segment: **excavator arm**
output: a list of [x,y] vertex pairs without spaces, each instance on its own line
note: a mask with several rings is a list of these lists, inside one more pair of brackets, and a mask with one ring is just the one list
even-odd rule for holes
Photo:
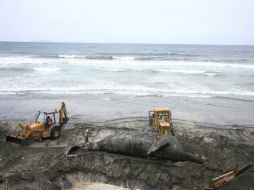
[[62,102],[62,105],[59,111],[59,124],[62,125],[67,123],[69,119],[67,115],[67,111],[66,106],[64,102]]

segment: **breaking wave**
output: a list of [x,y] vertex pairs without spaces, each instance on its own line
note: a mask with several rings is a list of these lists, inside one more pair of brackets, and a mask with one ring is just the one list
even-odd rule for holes
[[105,55],[56,55],[58,56],[54,56],[52,57],[65,58],[82,59],[86,59],[90,60],[88,59],[97,60],[114,60],[112,59],[117,60],[133,60],[136,58],[132,56],[121,56]]
[[254,99],[254,89],[253,85],[254,69],[254,62],[250,55],[236,57],[232,56],[222,56],[218,50],[210,56],[203,56],[202,58],[193,51],[173,52],[161,52],[156,49],[151,53],[147,53],[147,49],[142,50],[143,53],[133,51],[132,53],[123,53],[126,51],[111,51],[111,49],[99,49],[89,54],[83,49],[79,51],[73,50],[62,51],[60,48],[58,52],[40,53],[33,55],[28,54],[24,55],[0,55],[0,94],[23,94],[32,93],[55,94],[124,94],[138,96],[161,96],[165,97],[172,96],[201,97],[219,97],[245,99]]
[[85,56],[79,55],[54,55],[51,57],[65,58],[87,58]]
[[142,53],[132,53],[131,55],[127,54],[101,54],[89,55],[69,54],[49,55],[43,56],[39,56],[39,58],[51,58],[72,59],[80,59],[107,60],[128,60],[147,61],[184,61],[193,62],[191,61],[198,62],[204,62],[225,63],[231,63],[235,64],[240,63],[244,63],[253,64],[254,60],[253,59],[233,58],[202,58],[195,54],[191,54],[181,53],[172,52],[170,53],[146,53],[148,54]]
[[164,97],[173,96],[198,97],[207,97],[205,98],[214,97],[222,97],[235,98],[240,96],[243,97],[245,96],[250,97],[254,97],[254,91],[235,89],[223,91],[224,90],[214,90],[205,88],[201,88],[198,86],[189,88],[187,87],[181,88],[163,89],[161,88],[147,87],[143,85],[133,84],[134,85],[128,84],[124,85],[122,84],[111,84],[104,81],[98,81],[96,84],[95,80],[92,85],[90,84],[86,85],[69,87],[65,86],[62,87],[52,86],[50,84],[46,84],[43,86],[39,86],[35,85],[32,87],[24,87],[17,85],[9,87],[9,85],[0,87],[0,94],[27,94],[31,93],[52,94],[119,94],[141,96],[160,96]]
[[223,76],[223,73],[219,72],[214,72],[203,70],[195,70],[177,69],[158,69],[140,68],[99,68],[94,70],[104,72],[111,72],[128,73],[135,73],[135,72],[143,74],[146,73],[169,73],[187,75],[198,75],[203,76],[201,75],[208,76]]
[[126,54],[116,53],[108,54],[110,53],[92,54],[89,55],[85,54],[64,54],[48,55],[34,56],[32,57],[45,58],[54,58],[75,59],[88,59],[109,60],[131,60],[150,61],[154,60],[174,61],[185,61],[206,62],[213,62],[224,63],[222,62],[231,63],[254,63],[254,59],[240,58],[229,58],[231,57],[223,58],[225,57],[219,58],[209,58],[201,57],[197,54],[193,54],[172,52],[166,53],[138,53]]
[[4,73],[13,72],[21,72],[22,73],[23,72],[32,71],[34,70],[30,68],[18,67],[0,67],[0,72],[6,72]]
[[60,71],[61,69],[60,68],[46,67],[37,67],[39,68],[35,68],[32,70],[39,72],[46,73]]

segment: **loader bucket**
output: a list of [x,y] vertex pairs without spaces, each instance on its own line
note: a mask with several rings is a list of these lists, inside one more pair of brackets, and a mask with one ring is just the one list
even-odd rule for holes
[[6,136],[6,142],[8,142],[18,144],[28,144],[28,141],[24,140],[26,139],[21,139],[17,137],[13,136]]

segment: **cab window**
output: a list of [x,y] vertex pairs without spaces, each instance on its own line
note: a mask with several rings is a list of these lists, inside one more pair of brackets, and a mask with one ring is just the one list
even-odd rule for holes
[[169,113],[167,112],[158,112],[158,118],[160,119],[164,118],[165,119],[169,118]]
[[45,115],[46,114],[41,113],[40,111],[37,117],[37,121],[44,122],[46,118]]

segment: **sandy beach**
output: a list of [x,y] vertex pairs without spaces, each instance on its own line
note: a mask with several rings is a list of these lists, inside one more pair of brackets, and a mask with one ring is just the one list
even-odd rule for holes
[[[14,189],[78,189],[86,187],[90,189],[175,189],[203,189],[203,184],[217,176],[252,161],[254,153],[254,132],[253,117],[248,113],[253,112],[253,103],[240,100],[220,100],[220,99],[205,101],[201,98],[163,97],[141,97],[121,95],[115,96],[111,94],[101,95],[73,95],[69,96],[37,95],[17,95],[1,96],[0,104],[1,112],[0,133],[1,137],[0,146],[0,157],[1,161],[0,170],[0,177],[2,181],[0,188],[7,186]],[[90,141],[97,141],[102,139],[116,131],[122,131],[127,134],[133,132],[155,133],[154,129],[147,127],[147,111],[158,105],[168,105],[172,110],[175,135],[186,151],[195,152],[201,155],[206,160],[204,165],[186,161],[182,162],[174,162],[163,160],[146,159],[124,155],[102,152],[87,151],[78,153],[76,157],[64,158],[64,152],[67,146],[84,142],[84,130],[88,128],[92,131]],[[46,110],[50,107],[56,108],[65,100],[70,119],[69,123],[65,127],[64,134],[59,139],[40,142],[34,142],[28,146],[13,145],[4,141],[6,133],[15,128],[18,122],[32,119],[37,110]],[[253,189],[253,182],[254,170],[251,169],[220,189]]]

